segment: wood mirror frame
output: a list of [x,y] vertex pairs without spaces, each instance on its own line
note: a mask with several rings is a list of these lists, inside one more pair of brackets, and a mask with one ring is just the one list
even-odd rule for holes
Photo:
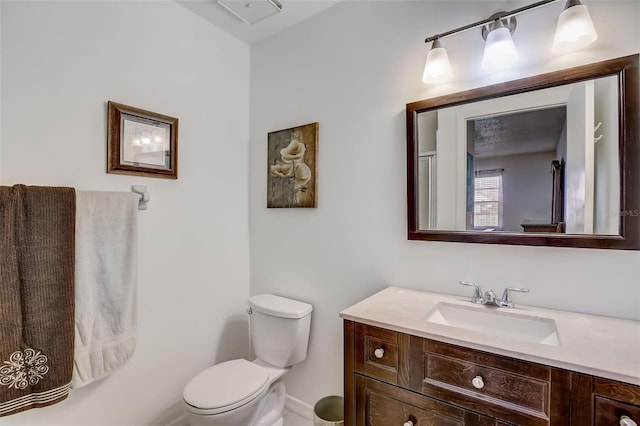
[[[635,250],[640,250],[640,151],[639,128],[639,54],[628,56],[517,80],[406,104],[407,136],[407,184],[408,240],[418,240],[520,245]],[[418,141],[417,114],[426,111],[568,84],[607,76],[618,76],[619,100],[618,101],[620,182],[620,212],[619,235],[581,234],[528,234],[522,233],[433,230],[419,230],[418,175]]]

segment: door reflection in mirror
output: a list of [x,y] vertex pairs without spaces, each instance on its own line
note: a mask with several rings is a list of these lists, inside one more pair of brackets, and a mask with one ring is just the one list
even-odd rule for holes
[[551,88],[422,112],[417,117],[419,163],[418,167],[419,229],[426,230],[530,232],[619,235],[619,215],[610,213],[620,210],[620,183],[618,119],[618,84],[617,75]]

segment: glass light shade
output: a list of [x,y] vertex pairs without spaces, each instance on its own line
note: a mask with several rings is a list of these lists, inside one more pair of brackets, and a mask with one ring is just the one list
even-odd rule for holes
[[429,84],[436,84],[445,82],[451,80],[452,76],[452,73],[447,51],[437,39],[428,53],[423,74],[422,81]]
[[509,29],[500,24],[487,35],[481,65],[483,69],[488,70],[495,71],[507,68],[516,63],[518,59],[517,52]]
[[588,9],[585,5],[579,4],[567,8],[561,13],[559,17],[552,47],[552,51],[556,53],[563,53],[581,49],[593,43],[597,38],[597,34],[593,25]]

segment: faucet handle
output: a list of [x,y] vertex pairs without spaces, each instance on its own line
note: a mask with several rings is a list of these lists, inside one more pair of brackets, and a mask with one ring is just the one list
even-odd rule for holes
[[506,307],[508,308],[512,308],[514,307],[513,302],[511,296],[511,292],[513,291],[527,293],[530,291],[528,288],[521,288],[509,287],[504,290],[501,301],[500,302],[500,306]]
[[484,304],[485,299],[482,293],[482,290],[479,284],[473,283],[474,282],[459,281],[459,284],[467,286],[472,286],[475,288],[474,293],[471,299],[472,303],[480,304]]

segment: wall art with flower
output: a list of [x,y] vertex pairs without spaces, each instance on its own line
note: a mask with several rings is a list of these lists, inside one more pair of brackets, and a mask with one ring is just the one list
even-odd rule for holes
[[269,172],[267,186],[267,207],[272,208],[317,208],[317,164],[318,122],[287,129],[268,133],[268,167]]

